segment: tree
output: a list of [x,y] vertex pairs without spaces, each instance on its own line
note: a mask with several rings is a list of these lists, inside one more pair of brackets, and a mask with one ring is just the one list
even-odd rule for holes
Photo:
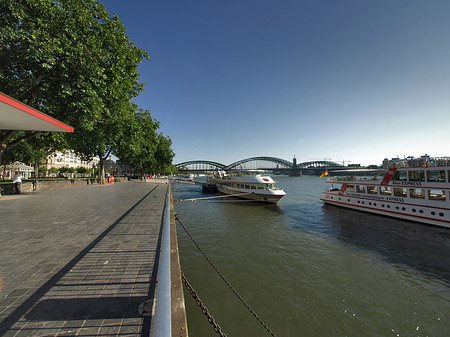
[[[129,106],[130,99],[137,96],[143,88],[143,84],[139,82],[137,67],[142,59],[148,59],[148,53],[134,46],[125,33],[125,29],[116,15],[110,16],[102,4],[94,0],[1,0],[0,8],[0,86],[5,93],[74,127],[75,134],[67,136],[68,144],[71,148],[87,157],[98,155],[101,160],[101,165],[115,145],[118,129],[123,123],[123,114]],[[13,131],[0,131],[0,164],[3,153],[36,134],[32,132],[17,133]]]
[[130,109],[134,118],[128,119],[129,122],[126,127],[122,129],[124,131],[115,149],[114,154],[120,159],[123,164],[128,165],[141,172],[141,178],[143,178],[146,169],[149,169],[155,165],[155,153],[157,145],[157,136],[156,131],[159,127],[159,122],[153,119],[149,111],[140,109],[137,109],[137,106],[133,104]]
[[157,137],[157,144],[155,154],[155,159],[153,169],[158,173],[163,173],[165,174],[170,173],[172,166],[172,162],[174,155],[172,148],[171,150],[172,141],[169,137],[165,137],[161,132]]

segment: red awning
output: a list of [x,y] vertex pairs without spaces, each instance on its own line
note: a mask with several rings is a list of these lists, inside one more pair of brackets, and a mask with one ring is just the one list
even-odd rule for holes
[[70,126],[55,119],[0,92],[0,130],[16,130],[39,131],[70,132],[74,132],[74,129]]

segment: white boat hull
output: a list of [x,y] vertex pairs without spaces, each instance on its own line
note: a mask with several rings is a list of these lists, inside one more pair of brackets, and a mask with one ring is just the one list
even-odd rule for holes
[[240,189],[222,185],[223,184],[216,184],[217,190],[222,193],[228,195],[236,195],[236,197],[242,198],[250,200],[267,202],[272,203],[277,203],[284,195],[285,197],[285,192],[281,190],[272,190],[274,191],[266,190],[261,190],[249,191],[245,189]]
[[439,207],[435,207],[428,205],[421,205],[384,200],[367,198],[356,196],[341,194],[337,192],[323,192],[321,199],[325,203],[357,210],[408,220],[433,225],[450,228],[450,209]]

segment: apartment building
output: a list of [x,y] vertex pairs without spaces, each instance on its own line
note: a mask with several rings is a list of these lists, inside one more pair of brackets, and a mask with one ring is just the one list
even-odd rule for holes
[[61,152],[57,151],[43,159],[42,165],[46,170],[50,170],[52,168],[60,168],[64,167],[71,168],[76,168],[80,167],[84,168],[91,169],[98,167],[99,161],[100,161],[98,157],[94,157],[89,161],[85,161],[73,151],[69,151]]

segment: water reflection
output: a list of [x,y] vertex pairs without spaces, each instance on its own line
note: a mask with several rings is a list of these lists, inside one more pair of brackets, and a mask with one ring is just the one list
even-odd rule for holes
[[403,264],[416,270],[428,276],[437,277],[450,284],[450,229],[443,228],[416,223],[342,208],[330,205],[324,205],[322,210],[327,224],[337,229],[337,238],[343,241],[367,250],[371,250],[382,255],[383,259],[391,263],[399,265]]

